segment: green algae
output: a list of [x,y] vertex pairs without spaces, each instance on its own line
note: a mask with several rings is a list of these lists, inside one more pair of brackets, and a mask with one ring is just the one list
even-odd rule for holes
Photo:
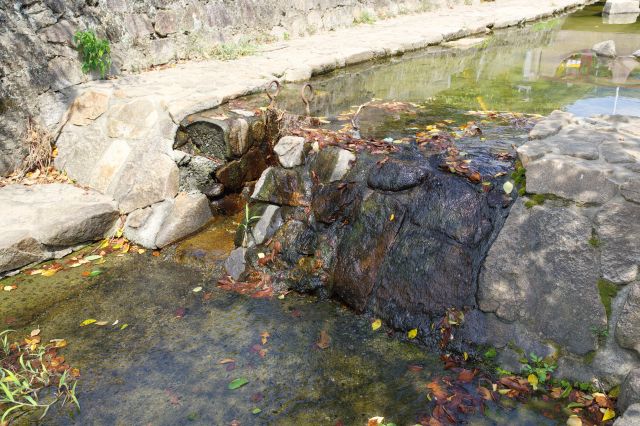
[[605,309],[608,322],[610,320],[612,308],[612,301],[615,297],[619,290],[617,286],[613,283],[607,280],[603,279],[598,279],[597,285],[601,301]]

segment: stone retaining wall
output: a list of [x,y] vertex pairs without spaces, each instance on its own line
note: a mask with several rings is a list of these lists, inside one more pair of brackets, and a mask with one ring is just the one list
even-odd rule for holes
[[220,0],[97,0],[75,1],[49,0],[20,0],[0,3],[0,176],[10,172],[21,162],[24,152],[21,142],[27,115],[35,116],[49,130],[55,129],[62,115],[70,103],[69,89],[96,76],[82,74],[79,58],[71,43],[73,33],[92,27],[100,37],[107,38],[111,42],[113,62],[111,73],[116,75],[135,72],[181,59],[195,59],[211,57],[213,46],[246,38],[255,44],[291,38],[351,26],[357,20],[388,17],[400,14],[441,8],[457,4],[475,4],[481,1],[445,0],[237,0],[231,2]]

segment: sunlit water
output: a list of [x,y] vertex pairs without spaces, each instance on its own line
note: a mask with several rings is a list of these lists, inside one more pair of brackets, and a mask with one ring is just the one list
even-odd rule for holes
[[[373,332],[370,318],[355,315],[334,302],[289,294],[282,300],[253,299],[216,289],[216,279],[221,273],[221,262],[231,248],[237,218],[215,220],[208,230],[155,257],[149,253],[112,258],[101,267],[106,272],[95,278],[84,278],[75,270],[61,272],[53,277],[18,277],[19,288],[4,297],[0,319],[23,332],[39,326],[45,338],[66,338],[70,345],[63,350],[68,362],[82,371],[78,393],[82,408],[79,413],[64,409],[53,413],[42,422],[48,424],[109,425],[230,425],[235,419],[239,424],[316,425],[363,425],[369,417],[380,415],[400,425],[414,424],[428,409],[425,384],[434,376],[447,375],[436,355],[383,328]],[[560,108],[585,116],[597,113],[623,113],[640,115],[640,68],[636,60],[601,61],[587,50],[598,41],[615,39],[619,54],[626,56],[640,47],[640,24],[606,24],[596,5],[571,16],[498,33],[469,48],[441,47],[335,72],[315,79],[316,98],[311,105],[313,114],[329,118],[333,127],[340,128],[339,114],[374,98],[414,102],[424,107],[414,116],[362,116],[362,136],[397,139],[415,134],[415,129],[448,118],[460,124],[476,119],[468,110],[495,110],[545,114]],[[490,406],[484,415],[469,416],[469,425],[512,424],[522,425],[563,424],[565,419],[549,420],[531,406],[504,407]],[[465,148],[478,158],[506,148],[525,137],[526,129],[497,127],[487,129],[483,137],[492,140],[489,151],[481,149],[480,137],[468,139]],[[278,101],[283,108],[302,113],[304,109],[297,95],[300,86],[286,86]],[[233,103],[246,108],[267,104],[262,95]],[[90,318],[119,325],[79,327],[81,321]],[[231,391],[227,384],[240,376],[249,380],[245,386]],[[316,345],[323,330],[331,339],[325,350]]]

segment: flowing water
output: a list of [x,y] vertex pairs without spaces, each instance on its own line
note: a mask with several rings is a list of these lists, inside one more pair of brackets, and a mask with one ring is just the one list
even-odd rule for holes
[[[436,376],[447,375],[437,355],[384,328],[373,332],[370,318],[356,315],[334,302],[289,293],[282,299],[253,299],[216,288],[224,257],[232,249],[238,217],[216,218],[207,230],[154,257],[150,252],[109,257],[97,278],[82,277],[82,268],[62,271],[52,277],[19,276],[6,279],[19,288],[0,297],[0,321],[23,334],[38,326],[45,338],[66,338],[69,344],[63,352],[68,362],[82,371],[78,391],[82,411],[64,409],[51,412],[42,424],[113,425],[245,424],[310,425],[363,425],[369,417],[379,415],[399,425],[412,425],[429,412],[425,384]],[[459,125],[478,118],[468,110],[490,110],[545,114],[559,108],[581,115],[620,113],[640,115],[640,63],[627,56],[608,61],[594,56],[589,47],[600,41],[614,39],[620,56],[640,49],[640,23],[614,24],[600,16],[601,3],[568,16],[498,33],[472,41],[456,42],[384,61],[357,66],[316,78],[313,83],[317,95],[311,106],[313,114],[325,117],[335,129],[343,124],[339,114],[371,100],[412,102],[420,107],[415,115],[368,112],[361,117],[362,136],[397,139],[415,136],[415,130],[449,118]],[[565,415],[550,416],[546,407],[528,405],[504,406],[490,404],[484,414],[476,413],[468,416],[468,425],[507,424],[518,425],[565,424]],[[500,150],[527,137],[525,128],[499,126],[485,131],[484,137],[493,140],[492,149]],[[300,85],[288,85],[278,99],[281,107],[302,113],[304,109],[298,95]],[[263,95],[232,102],[233,107],[249,108],[267,104]],[[465,148],[482,156],[479,136]],[[89,317],[111,325],[79,327]],[[228,384],[239,377],[249,382],[238,389],[230,390]]]

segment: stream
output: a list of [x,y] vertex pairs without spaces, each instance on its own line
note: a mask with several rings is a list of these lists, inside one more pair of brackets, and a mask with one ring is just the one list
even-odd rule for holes
[[[20,286],[0,300],[0,321],[21,335],[40,327],[43,339],[64,338],[69,343],[63,352],[67,362],[81,371],[78,389],[81,411],[56,406],[41,423],[56,425],[363,425],[374,415],[399,425],[414,425],[429,416],[426,383],[448,374],[438,355],[384,326],[373,331],[370,317],[359,316],[337,302],[291,292],[278,298],[252,298],[217,288],[226,255],[230,252],[241,214],[215,218],[205,230],[159,253],[147,252],[108,256],[97,277],[81,276],[87,268],[67,269],[51,277],[16,275],[5,280]],[[405,55],[336,71],[312,80],[316,96],[310,107],[312,114],[326,119],[326,127],[337,131],[346,123],[341,114],[371,100],[386,104],[398,101],[416,106],[412,113],[371,108],[360,116],[363,138],[415,140],[416,130],[447,121],[453,132],[470,121],[480,122],[484,133],[461,138],[460,147],[484,165],[483,174],[507,172],[503,164],[493,163],[489,156],[525,142],[528,128],[513,121],[486,123],[475,111],[490,110],[545,115],[558,108],[583,116],[618,113],[640,116],[640,62],[630,57],[603,60],[589,51],[594,43],[614,39],[619,55],[629,55],[640,47],[640,22],[613,25],[600,15],[602,2],[565,17],[498,32],[481,38],[465,39]],[[489,401],[484,411],[467,414],[468,425],[565,425],[567,414],[555,406],[536,399],[528,404]],[[277,105],[293,113],[305,113],[299,94],[301,84],[284,86]],[[255,109],[268,103],[263,94],[232,101],[226,108]],[[108,322],[103,326],[79,326],[88,318]],[[228,387],[236,378],[248,382],[235,390]],[[20,418],[16,424],[31,424],[35,419]]]

